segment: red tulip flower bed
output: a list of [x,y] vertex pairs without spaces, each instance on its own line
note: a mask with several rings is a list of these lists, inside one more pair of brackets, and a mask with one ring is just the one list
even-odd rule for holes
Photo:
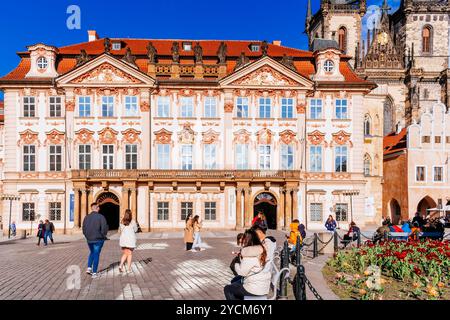
[[450,299],[449,285],[450,281],[450,241],[435,241],[431,240],[421,241],[397,241],[393,240],[375,244],[368,242],[359,248],[353,248],[337,252],[324,270],[324,274],[333,284],[342,289],[347,286],[351,292],[344,296],[349,298],[372,299],[386,298],[391,299]]

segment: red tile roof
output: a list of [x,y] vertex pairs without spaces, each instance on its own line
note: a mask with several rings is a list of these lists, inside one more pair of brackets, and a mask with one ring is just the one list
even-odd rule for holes
[[2,101],[0,101],[0,124],[3,124],[4,122],[4,102]]
[[383,145],[384,155],[386,155],[394,153],[399,151],[404,150],[407,148],[407,130],[408,129],[404,128],[397,134],[394,132],[384,137],[383,141]]
[[[147,46],[150,40],[157,51],[158,59],[160,63],[171,63],[171,50],[172,44],[175,40],[180,43],[180,63],[193,63],[194,52],[182,50],[182,42],[190,42],[194,43],[199,42],[203,49],[204,64],[213,64],[217,63],[217,52],[222,40],[180,40],[136,39],[111,39],[112,42],[122,41],[122,49],[117,51],[110,51],[114,56],[121,57],[124,55],[127,47],[131,48],[131,53],[136,56],[136,63],[141,71],[147,73],[148,62],[147,53]],[[57,70],[60,75],[64,74],[75,68],[76,62],[76,58],[82,49],[86,50],[87,54],[92,57],[100,55],[104,52],[104,38],[90,42],[86,42],[58,48],[59,52]],[[308,78],[315,73],[315,66],[313,54],[312,52],[272,44],[268,44],[268,55],[278,60],[284,55],[290,56],[294,58],[294,64],[298,72],[303,76]],[[251,52],[250,45],[254,43],[261,44],[261,41],[224,41],[227,45],[227,71],[230,75],[234,70],[236,58],[243,52],[252,61],[256,60],[261,56],[261,52]],[[22,58],[18,66],[0,80],[25,80],[25,75],[29,72],[30,62],[28,51],[19,53]],[[344,55],[339,67],[347,82],[356,83],[369,83],[356,75],[348,64],[349,57]],[[34,80],[27,78],[26,80]]]

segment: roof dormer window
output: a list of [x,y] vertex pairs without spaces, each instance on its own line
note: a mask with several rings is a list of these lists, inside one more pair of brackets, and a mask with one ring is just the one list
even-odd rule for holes
[[112,45],[112,50],[117,51],[121,50],[121,43],[119,42],[113,42]]
[[260,50],[260,45],[258,44],[251,44],[250,46],[250,50],[253,52],[259,52]]
[[192,51],[192,42],[183,42],[182,47],[183,47],[183,51]]
[[37,64],[37,66],[39,70],[43,70],[47,69],[48,65],[48,61],[46,57],[39,57],[36,62]]
[[324,64],[324,68],[325,72],[330,73],[334,70],[334,62],[331,60],[326,60]]

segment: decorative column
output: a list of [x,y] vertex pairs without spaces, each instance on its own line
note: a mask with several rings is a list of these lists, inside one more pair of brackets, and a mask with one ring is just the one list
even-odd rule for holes
[[124,216],[125,210],[129,209],[129,192],[130,188],[125,185],[122,188],[122,197],[120,206],[121,210],[121,218]]
[[251,223],[253,219],[254,212],[253,211],[253,207],[251,195],[252,195],[252,190],[250,187],[246,187],[244,191],[245,213],[245,226],[247,227],[251,227]]
[[80,193],[79,195],[80,189],[78,188],[74,188],[74,228],[79,228],[81,227],[81,223],[80,200]]
[[236,190],[236,229],[240,228],[243,226],[242,221],[242,194],[243,188],[239,187],[237,187]]
[[94,191],[93,187],[90,187],[88,190],[89,194],[88,192],[88,198],[87,205],[90,206],[94,201]]
[[298,187],[294,187],[292,190],[293,192],[292,197],[292,207],[293,205],[292,212],[292,219],[295,220],[295,219],[299,219],[298,214],[298,193],[299,189]]
[[285,209],[285,214],[284,227],[285,229],[289,228],[290,222],[291,224],[292,206],[292,189],[290,188],[286,188],[285,200],[286,204]]
[[137,211],[137,190],[136,186],[135,186],[130,189],[131,193],[130,206],[131,211],[134,216],[135,221],[139,221],[137,219],[138,212]]
[[281,229],[284,228],[284,224],[285,208],[285,189],[284,187],[280,187],[279,189],[280,199],[280,203],[277,205],[279,206],[277,214],[277,229]]
[[84,187],[80,190],[81,192],[81,226],[87,214],[87,189],[88,188]]

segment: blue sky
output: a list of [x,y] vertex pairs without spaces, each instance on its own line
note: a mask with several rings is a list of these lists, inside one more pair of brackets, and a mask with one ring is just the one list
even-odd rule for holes
[[[265,0],[252,1],[234,0],[221,1],[201,0],[145,0],[140,1],[92,0],[38,0],[23,0],[19,2],[9,1],[2,3],[2,17],[0,21],[0,28],[2,35],[2,49],[0,53],[0,75],[6,74],[16,66],[19,60],[16,51],[24,51],[26,46],[39,42],[59,46],[87,41],[87,30],[95,29],[101,37],[160,38],[224,39],[281,40],[283,45],[307,49],[306,36],[303,32],[307,0],[285,0],[281,1]],[[81,30],[69,30],[66,26],[66,21],[69,16],[66,12],[69,5],[78,5],[81,10]],[[318,9],[320,0],[312,0],[314,11]],[[389,0],[393,7],[397,7],[400,0]],[[383,0],[369,0],[369,4],[380,4]]]

